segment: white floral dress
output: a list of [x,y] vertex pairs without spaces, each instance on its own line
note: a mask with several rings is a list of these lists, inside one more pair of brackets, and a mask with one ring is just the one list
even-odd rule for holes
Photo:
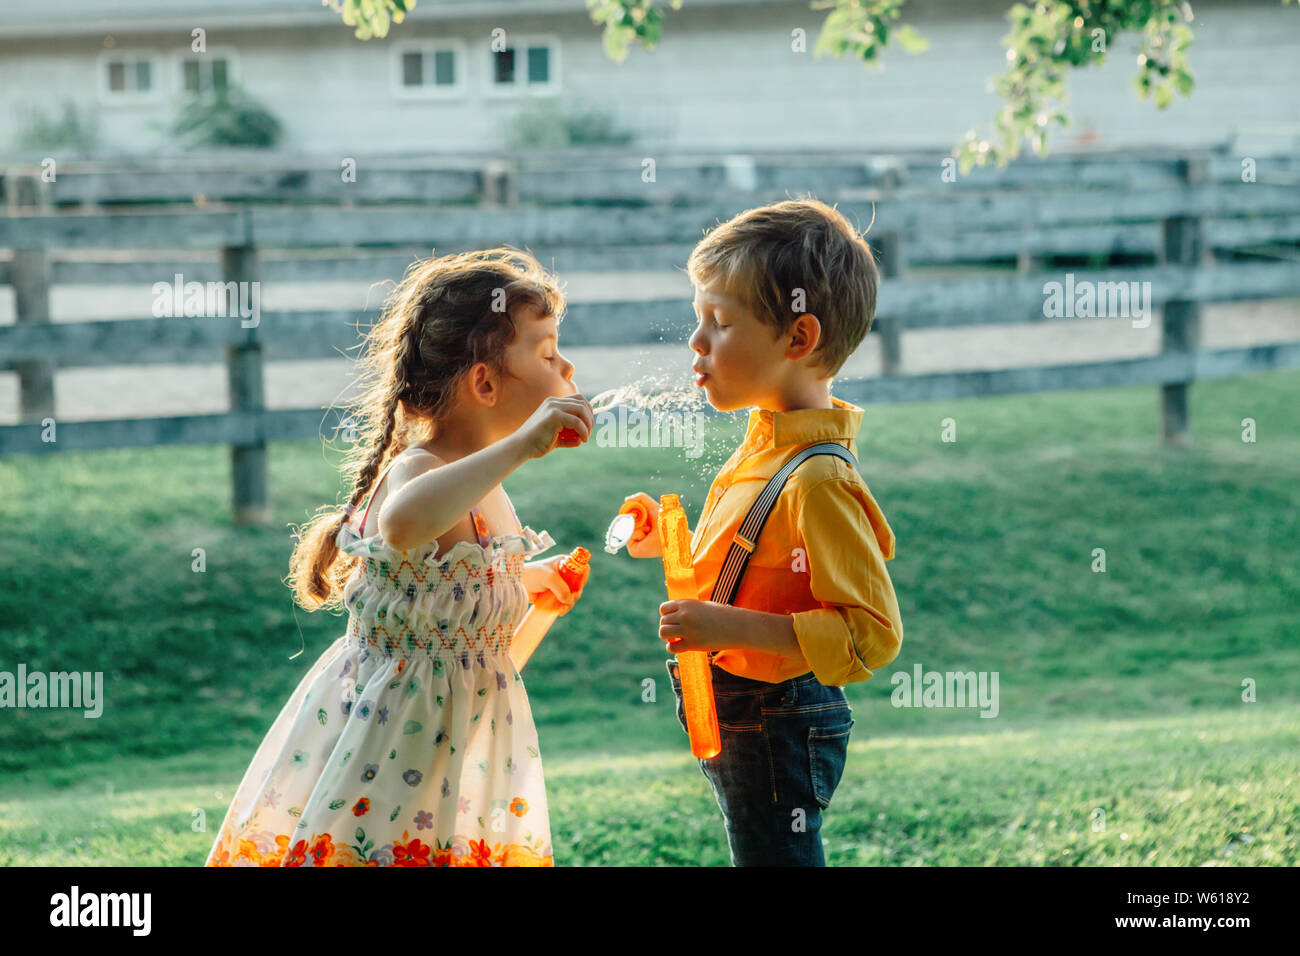
[[363,538],[345,523],[338,540],[341,549],[362,559],[342,595],[350,615],[347,631],[319,657],[279,713],[238,787],[205,864],[273,866],[369,865],[426,866],[553,865],[545,787],[537,734],[523,683],[508,654],[510,637],[529,605],[522,579],[523,561],[555,545],[549,534],[518,525],[520,533],[490,537],[477,508],[472,514],[479,542],[460,541],[439,557],[437,541],[401,553],[386,545],[378,534]]

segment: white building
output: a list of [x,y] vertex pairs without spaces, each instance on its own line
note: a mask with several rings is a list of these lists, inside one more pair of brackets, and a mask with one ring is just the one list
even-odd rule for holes
[[[503,149],[518,115],[595,109],[607,113],[638,147],[689,151],[950,149],[972,125],[986,125],[1000,104],[988,82],[1003,69],[1008,0],[909,0],[903,17],[932,43],[928,52],[912,56],[891,45],[880,72],[854,61],[812,55],[825,11],[813,11],[806,0],[686,0],[680,11],[666,4],[662,41],[652,53],[634,46],[624,64],[610,61],[582,0],[425,0],[385,38],[359,41],[334,11],[312,0],[46,0],[0,3],[0,157],[29,162],[37,157],[21,137],[33,109],[55,119],[66,101],[99,118],[101,152],[155,155],[181,149],[167,130],[186,92],[234,79],[283,123],[285,151],[329,155],[483,152]],[[1132,90],[1138,37],[1120,37],[1103,69],[1078,71],[1069,80],[1074,127],[1054,137],[1053,146],[1212,145],[1239,133],[1266,136],[1286,147],[1300,128],[1300,9],[1272,0],[1198,3],[1190,58],[1198,86],[1163,112]],[[191,52],[194,30],[203,29],[207,52]],[[508,49],[494,53],[491,40],[502,29]],[[798,30],[806,32],[806,51],[793,50]]]

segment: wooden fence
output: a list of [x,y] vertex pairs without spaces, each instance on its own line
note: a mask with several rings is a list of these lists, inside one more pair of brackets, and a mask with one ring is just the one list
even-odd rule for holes
[[[679,267],[704,229],[752,205],[811,191],[866,227],[884,274],[873,331],[882,339],[883,375],[835,382],[835,394],[854,403],[908,402],[1044,390],[1156,384],[1162,395],[1161,437],[1170,443],[1188,440],[1187,393],[1193,381],[1300,365],[1300,341],[1212,351],[1200,348],[1201,303],[1300,296],[1300,163],[1289,157],[1241,158],[1209,150],[1195,154],[1076,156],[1029,160],[945,182],[939,157],[734,157],[657,163],[631,156],[597,166],[520,167],[496,161],[435,168],[361,165],[352,184],[320,164],[274,169],[62,170],[50,184],[23,170],[5,174],[0,246],[13,254],[0,265],[0,282],[13,286],[18,322],[0,328],[0,368],[20,376],[21,424],[0,426],[0,455],[180,443],[220,443],[232,447],[234,515],[239,524],[269,521],[268,443],[320,434],[322,409],[266,409],[262,380],[265,361],[331,357],[358,344],[358,312],[345,310],[263,312],[254,327],[231,317],[50,322],[51,285],[186,281],[244,282],[398,278],[414,256],[507,243],[528,248],[559,272]],[[1061,267],[1043,268],[1052,257],[1086,257],[1089,263],[1069,270],[1076,288],[1087,283],[1114,306],[1121,291],[1149,288],[1148,316],[1159,310],[1163,339],[1159,355],[1128,360],[918,375],[902,375],[902,333],[907,329],[1057,321],[1045,307],[1045,283],[1066,281]],[[57,441],[50,441],[56,367],[214,361],[223,355],[229,372],[231,410],[222,414],[56,423]],[[696,323],[687,301],[571,303],[563,326],[567,344],[621,346],[685,341]],[[1018,272],[940,280],[913,273],[921,265],[1018,261]],[[1277,261],[1252,261],[1240,252],[1281,243]],[[133,261],[112,261],[105,252],[138,251]],[[323,417],[327,429],[340,424],[333,410]],[[1112,267],[1119,256],[1136,264]]]

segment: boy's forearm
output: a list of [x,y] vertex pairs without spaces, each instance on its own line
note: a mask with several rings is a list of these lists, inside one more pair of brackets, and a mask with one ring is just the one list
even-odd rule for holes
[[528,458],[512,435],[461,459],[420,474],[403,485],[386,498],[379,514],[379,531],[385,542],[400,551],[436,538],[448,531],[478,503]]
[[737,615],[740,634],[733,642],[734,646],[789,658],[802,658],[802,651],[798,643],[790,614],[765,612],[744,608],[733,608]]

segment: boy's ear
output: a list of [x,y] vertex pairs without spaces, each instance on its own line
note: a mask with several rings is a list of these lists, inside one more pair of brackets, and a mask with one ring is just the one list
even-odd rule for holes
[[810,313],[805,313],[796,317],[786,336],[787,343],[786,356],[792,360],[799,361],[811,354],[816,348],[820,340],[820,321],[816,316]]

